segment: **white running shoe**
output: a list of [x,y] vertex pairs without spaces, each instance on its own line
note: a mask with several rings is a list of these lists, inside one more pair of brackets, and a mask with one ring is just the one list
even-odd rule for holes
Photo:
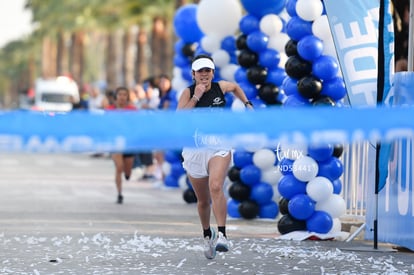
[[218,239],[217,241],[215,250],[221,252],[228,252],[229,248],[229,243],[227,239],[223,234],[224,233],[220,232],[218,234]]
[[216,255],[216,244],[217,236],[215,231],[212,227],[211,230],[211,238],[207,237],[204,238],[204,254],[207,259],[214,259]]

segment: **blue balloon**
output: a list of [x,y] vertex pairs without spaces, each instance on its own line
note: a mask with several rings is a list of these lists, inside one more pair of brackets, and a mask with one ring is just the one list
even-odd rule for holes
[[253,98],[249,100],[252,102],[252,103],[255,109],[262,108],[267,108],[267,106],[265,102],[259,98]]
[[279,163],[279,168],[282,174],[285,175],[292,175],[292,166],[294,161],[290,159],[286,158],[282,158]]
[[181,152],[172,150],[168,150],[164,151],[164,159],[169,163],[180,162],[181,164]]
[[333,181],[332,182],[333,188],[333,192],[334,194],[338,194],[339,195],[341,193],[342,189],[342,183],[340,179],[339,178]]
[[170,164],[171,168],[171,170],[170,175],[178,179],[179,177],[185,173],[185,171],[183,167],[181,162],[174,162]]
[[332,228],[333,224],[333,220],[331,216],[326,212],[324,211],[314,211],[314,212],[306,221],[306,226],[308,231],[317,233],[324,234],[328,233]]
[[164,184],[168,187],[173,187],[171,188],[179,187],[178,179],[175,177],[171,175],[167,175],[164,179]]
[[249,82],[247,76],[247,70],[244,68],[240,66],[235,72],[234,77],[236,82],[238,83]]
[[289,15],[291,17],[297,16],[296,9],[296,4],[297,0],[287,0],[285,5],[286,11]]
[[255,16],[250,14],[246,14],[246,15],[242,17],[239,23],[239,28],[242,33],[247,35],[255,31],[261,30],[260,29],[260,20]]
[[250,165],[244,166],[240,171],[240,178],[243,183],[247,185],[252,186],[260,182],[261,174],[261,169],[256,166],[252,164]]
[[298,194],[289,200],[288,207],[289,214],[296,219],[301,220],[306,220],[312,216],[312,215],[315,211],[315,203],[308,195],[304,194]]
[[183,79],[189,82],[192,82],[192,78],[191,67],[189,63],[188,65],[181,67],[181,75]]
[[289,95],[291,96],[287,96],[286,100],[284,102],[284,106],[289,107],[299,107],[310,106],[310,104],[308,100],[301,97],[297,95]]
[[181,68],[188,67],[190,63],[190,61],[187,57],[182,54],[176,53],[174,56],[173,61],[175,66]]
[[279,87],[283,85],[282,84],[284,80],[287,75],[284,69],[277,67],[278,68],[270,69],[269,69],[267,74],[266,83],[271,83]]
[[177,36],[181,38],[185,43],[189,43],[198,42],[204,35],[198,26],[196,17],[197,9],[198,5],[194,4],[188,4],[179,8],[175,14],[173,22],[174,29]]
[[298,43],[297,44],[297,49],[298,53],[303,59],[308,61],[312,61],[318,58],[322,55],[323,49],[323,42],[317,37],[313,35],[307,35],[300,39]]
[[259,54],[259,64],[262,66],[267,68],[268,69],[274,69],[278,68],[278,66],[280,59],[280,53],[276,50],[271,48],[267,48]]
[[297,16],[293,16],[287,23],[286,27],[286,31],[288,35],[292,40],[299,41],[304,37],[312,34],[312,22],[306,21]]
[[266,49],[268,44],[269,38],[267,35],[260,31],[256,31],[247,35],[247,39],[246,42],[249,49],[254,52],[258,53],[265,50]]
[[259,218],[268,219],[275,219],[279,213],[279,208],[277,203],[273,201],[270,202],[264,205],[260,205],[259,214]]
[[321,95],[322,95],[328,96],[335,101],[338,101],[342,99],[346,94],[346,89],[344,80],[340,77],[334,77],[334,78],[327,81],[324,81],[322,86]]
[[233,154],[233,159],[234,165],[238,168],[242,168],[248,165],[254,164],[253,163],[253,154],[254,153],[243,150],[235,150]]
[[260,205],[264,205],[270,203],[272,200],[274,193],[273,188],[270,184],[263,182],[259,182],[259,183],[252,186],[251,189],[250,198],[255,201]]
[[308,155],[318,162],[321,162],[327,160],[331,157],[332,157],[334,151],[334,147],[332,144],[329,144],[325,145],[312,145],[308,146]]
[[222,39],[221,44],[221,48],[230,54],[234,53],[237,50],[236,45],[236,38],[233,36],[226,36],[226,37]]
[[231,93],[225,93],[224,98],[225,96],[226,103],[226,107],[230,108],[231,107],[234,100],[234,95]]
[[186,44],[182,39],[178,39],[175,43],[174,45],[174,49],[175,53],[182,54],[182,49]]
[[337,158],[336,157],[332,157],[327,160],[319,163],[318,164],[318,176],[322,176],[327,178],[332,181],[336,180],[337,179],[342,175],[343,171],[343,165],[341,161]]
[[239,82],[239,85],[240,87],[244,92],[246,96],[249,100],[256,98],[258,94],[258,91],[255,85],[254,86],[251,82],[247,81],[248,82]]
[[297,86],[297,80],[288,76],[286,77],[285,77],[282,84],[282,88],[285,93],[287,96],[294,95],[299,95],[299,92]]
[[284,9],[285,5],[285,0],[265,0],[267,1],[260,0],[262,1],[254,0],[241,0],[241,2],[245,10],[249,13],[254,15],[259,18],[263,17],[264,15],[271,14],[278,14]]
[[238,210],[240,204],[241,203],[233,199],[230,199],[227,203],[227,211],[230,217],[235,218],[241,218],[241,216]]
[[339,66],[335,58],[329,55],[323,55],[313,61],[312,66],[312,71],[313,75],[319,78],[324,81],[327,81],[332,79],[336,76],[338,75],[339,70]]
[[278,190],[281,196],[288,200],[299,194],[306,194],[306,183],[298,180],[292,175],[284,175],[279,181],[278,186]]

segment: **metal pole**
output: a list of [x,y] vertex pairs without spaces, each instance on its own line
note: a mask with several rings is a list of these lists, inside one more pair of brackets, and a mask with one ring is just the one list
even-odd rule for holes
[[414,0],[410,0],[409,22],[408,47],[408,71],[413,71],[414,55],[413,51],[414,51],[413,46],[414,48],[414,34],[413,36],[414,28],[414,18],[413,14],[414,10]]

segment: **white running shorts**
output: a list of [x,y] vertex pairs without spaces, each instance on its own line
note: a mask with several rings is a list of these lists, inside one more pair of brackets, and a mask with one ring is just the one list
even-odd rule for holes
[[184,148],[182,152],[182,156],[184,160],[183,165],[184,169],[186,170],[187,174],[194,178],[201,178],[208,177],[208,162],[212,157],[217,156],[226,157],[231,152],[228,150],[223,150],[204,148],[203,149],[197,148],[198,149],[190,148]]

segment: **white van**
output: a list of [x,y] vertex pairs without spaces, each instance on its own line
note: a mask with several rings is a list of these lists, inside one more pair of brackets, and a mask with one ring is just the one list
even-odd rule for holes
[[35,94],[34,105],[32,109],[40,111],[61,112],[67,112],[72,110],[73,106],[72,102],[79,102],[79,90],[76,82],[69,78],[64,76],[60,76],[55,79],[37,79],[35,86]]

